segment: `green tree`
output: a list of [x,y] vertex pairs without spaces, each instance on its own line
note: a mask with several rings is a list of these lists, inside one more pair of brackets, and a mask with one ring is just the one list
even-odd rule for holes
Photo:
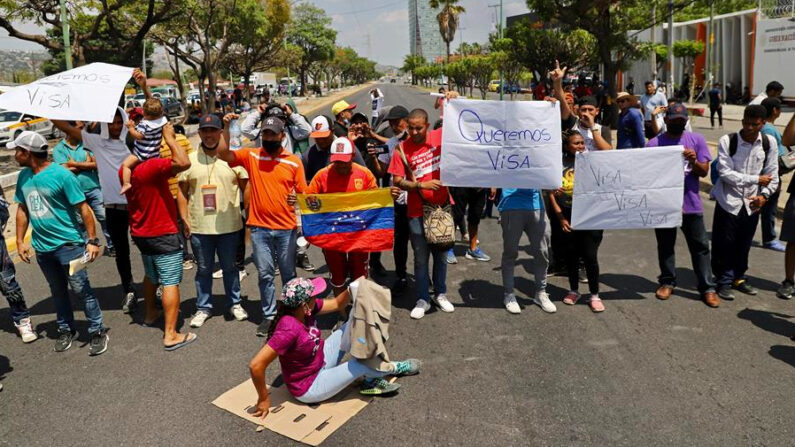
[[305,94],[306,88],[306,77],[307,71],[313,62],[328,60],[333,57],[335,49],[336,31],[331,28],[331,18],[327,16],[324,10],[307,3],[300,3],[294,9],[293,20],[287,34],[288,41],[302,49],[302,56],[298,66],[301,82],[301,94]]
[[668,47],[666,44],[658,43],[653,44],[650,42],[643,42],[638,44],[639,56],[644,58],[649,57],[653,50],[656,57],[656,72],[659,73],[664,67],[668,59]]
[[[180,14],[182,0],[122,0],[106,1],[79,1],[69,2],[69,19],[71,51],[75,66],[97,61],[139,66],[142,56],[143,42],[150,30],[157,24],[169,21]],[[65,60],[59,2],[54,0],[41,1],[0,0],[0,27],[4,28],[10,36],[39,44],[50,52],[56,60]],[[20,24],[34,24],[44,28],[44,33],[40,34],[23,32],[20,28]],[[49,65],[48,70],[60,68],[60,65]]]
[[244,80],[244,91],[247,99],[250,95],[250,76],[256,71],[268,70],[273,67],[276,60],[274,56],[283,48],[285,33],[290,20],[290,4],[288,0],[267,0],[269,1],[242,2],[240,6],[240,12],[245,18],[245,25],[237,29],[228,50],[224,56],[223,65],[230,68],[233,72],[242,76]]
[[421,67],[427,65],[427,61],[421,56],[417,55],[406,55],[404,58],[404,62],[401,68],[403,72],[412,73],[412,86],[417,84],[416,80],[415,71],[416,68]]
[[[519,84],[522,74],[527,71],[522,63],[515,57],[516,47],[516,43],[511,38],[495,39],[492,45],[493,50],[490,56],[497,69],[501,71],[503,79],[506,85],[511,86]],[[513,88],[509,89],[510,95],[510,99],[513,100],[514,96]]]
[[481,99],[486,99],[486,95],[488,90],[489,81],[493,78],[494,73],[497,68],[497,64],[494,57],[487,55],[482,55],[480,56],[470,56],[471,72],[475,84],[478,88],[481,94]]
[[446,45],[446,53],[448,64],[450,60],[450,44],[454,39],[458,27],[460,14],[466,12],[465,8],[457,4],[459,0],[429,0],[429,5],[435,9],[441,6],[441,10],[437,16],[437,20],[442,38]]
[[449,88],[463,92],[467,84],[471,78],[470,68],[470,64],[466,62],[466,59],[462,59],[447,64],[444,68],[444,72],[448,79],[453,85]]
[[[683,67],[687,67],[687,73],[689,73],[690,85],[688,86],[690,93],[694,92],[695,84],[695,58],[704,53],[705,46],[703,42],[691,40],[682,40],[674,42],[673,49],[674,56],[682,59],[683,63]],[[695,96],[690,94],[691,105]]]

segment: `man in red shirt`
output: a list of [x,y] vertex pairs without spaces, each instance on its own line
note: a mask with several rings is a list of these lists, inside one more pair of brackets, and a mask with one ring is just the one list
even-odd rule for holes
[[[446,298],[446,276],[447,264],[445,258],[446,250],[431,250],[424,236],[423,223],[423,201],[433,204],[445,204],[449,202],[449,193],[440,180],[440,167],[442,132],[442,128],[428,132],[429,125],[427,112],[422,109],[415,109],[408,115],[408,130],[409,138],[400,144],[400,148],[396,149],[389,166],[388,172],[393,175],[393,184],[408,192],[408,210],[410,239],[414,253],[414,265],[416,285],[417,302],[410,315],[415,319],[421,319],[430,308],[429,279],[428,264],[430,255],[433,254],[433,273],[434,301],[443,312],[454,312],[454,307]],[[458,97],[456,92],[447,92],[447,99]],[[413,174],[406,172],[406,161]],[[405,162],[400,153],[401,149],[405,155]]]
[[[171,158],[154,158],[140,164],[133,170],[131,178],[132,188],[126,192],[132,238],[141,252],[145,273],[143,288],[146,310],[143,326],[151,326],[160,316],[155,304],[155,296],[158,284],[163,286],[162,301],[165,324],[163,344],[166,350],[173,351],[193,342],[197,337],[195,333],[180,334],[176,328],[180,300],[179,285],[182,279],[182,269],[183,248],[178,235],[176,204],[169,188],[169,179],[190,167],[190,161],[182,146],[176,142],[173,126],[167,123],[163,130],[164,140],[171,150]],[[118,175],[121,181],[121,168]]]
[[[307,190],[305,194],[316,194],[354,192],[378,188],[374,175],[366,168],[352,162],[355,150],[350,140],[346,137],[341,137],[334,140],[330,148],[330,165],[317,172]],[[344,291],[348,274],[352,280],[367,275],[368,260],[369,256],[367,252],[344,252],[323,249],[323,253],[330,272],[330,281],[336,296]]]

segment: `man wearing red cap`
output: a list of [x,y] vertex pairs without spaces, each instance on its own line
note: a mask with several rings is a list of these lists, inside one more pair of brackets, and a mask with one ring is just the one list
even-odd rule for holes
[[[350,140],[344,136],[334,140],[331,145],[330,165],[317,172],[306,191],[307,194],[317,194],[354,192],[373,189],[378,187],[374,176],[368,169],[353,162],[355,150]],[[363,276],[367,276],[368,252],[342,252],[323,249],[323,251],[330,274],[330,282],[334,289],[335,294],[341,294],[345,289],[346,282],[348,275],[353,280]]]

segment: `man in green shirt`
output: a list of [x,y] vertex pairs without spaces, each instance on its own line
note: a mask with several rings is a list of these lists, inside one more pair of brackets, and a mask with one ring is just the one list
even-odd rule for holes
[[[63,166],[75,174],[86,197],[86,201],[100,223],[107,245],[105,254],[111,256],[115,255],[113,244],[107,229],[105,209],[97,171],[97,164],[91,152],[85,149],[81,140],[68,135],[53,148],[53,161]],[[76,120],[69,123],[81,132],[85,124]],[[82,224],[78,214],[78,221]]]
[[[107,330],[103,325],[103,317],[98,301],[94,295],[85,268],[70,276],[70,262],[83,258],[87,262],[93,261],[99,253],[99,242],[96,238],[94,217],[76,177],[62,165],[51,163],[48,159],[48,146],[46,141],[39,133],[24,131],[12,142],[8,143],[7,148],[15,150],[15,160],[23,167],[18,176],[15,199],[19,204],[16,216],[16,235],[19,258],[28,264],[35,249],[37,262],[49,285],[55,304],[59,336],[55,344],[55,352],[62,352],[69,349],[75,336],[73,311],[68,290],[68,285],[83,300],[85,315],[89,322],[90,355],[99,355],[107,350],[108,339]],[[77,211],[81,215],[88,237],[87,242],[78,229]],[[24,241],[29,224],[33,227],[32,238],[32,248]]]

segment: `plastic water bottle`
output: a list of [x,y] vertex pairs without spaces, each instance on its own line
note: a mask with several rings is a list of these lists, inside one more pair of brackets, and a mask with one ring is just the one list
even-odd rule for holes
[[229,148],[234,151],[238,150],[242,147],[241,136],[241,130],[240,125],[238,119],[234,119],[230,121],[230,130],[229,128],[230,137]]

